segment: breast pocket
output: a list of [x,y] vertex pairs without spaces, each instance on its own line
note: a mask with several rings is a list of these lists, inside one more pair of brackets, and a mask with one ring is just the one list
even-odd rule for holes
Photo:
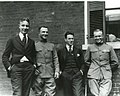
[[91,50],[91,59],[94,59],[98,58],[98,50]]
[[47,50],[46,57],[48,58],[52,58],[53,50],[52,48],[48,48]]
[[38,59],[39,58],[42,58],[43,56],[43,49],[41,48],[37,49],[36,48],[37,54]]
[[103,60],[108,60],[109,58],[110,51],[108,50],[103,50],[102,49],[101,54]]

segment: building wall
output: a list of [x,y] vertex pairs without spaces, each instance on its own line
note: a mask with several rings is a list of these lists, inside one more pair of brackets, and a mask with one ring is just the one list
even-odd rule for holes
[[31,26],[29,34],[35,40],[37,40],[38,36],[38,27],[43,25],[47,25],[49,28],[49,41],[55,43],[55,44],[59,44],[63,43],[64,37],[64,32],[67,31],[71,31],[75,33],[75,36],[77,45],[79,45],[83,44],[84,40],[84,2],[80,1],[81,2],[52,2],[38,1],[32,2],[34,1],[24,2],[26,1],[18,2],[12,1],[10,2],[0,2],[0,42],[1,46],[0,50],[3,50],[3,48],[7,39],[12,36],[19,32],[18,26],[20,18],[25,17],[29,17],[31,21]]
[[[34,39],[34,40],[38,40],[38,27],[43,25],[47,25],[49,28],[49,41],[50,41],[56,44],[62,44],[64,39],[64,32],[69,30],[75,33],[76,43],[78,46],[82,44],[84,44],[84,2],[81,1],[77,2],[44,2],[40,1],[30,2],[31,1],[24,2],[26,1],[18,2],[12,1],[10,2],[0,2],[0,51],[2,52],[8,39],[9,38],[19,32],[18,26],[19,22],[19,19],[22,17],[29,17],[31,21],[29,22],[31,22],[30,37]],[[120,92],[120,90],[119,86],[120,86],[119,79],[120,81],[119,71],[120,69],[119,69],[114,73],[113,78],[113,87],[110,96],[113,96],[113,93],[117,93]],[[95,9],[101,9],[96,2],[92,8]],[[116,50],[117,55],[119,58],[119,62],[120,60],[120,54],[119,50]]]

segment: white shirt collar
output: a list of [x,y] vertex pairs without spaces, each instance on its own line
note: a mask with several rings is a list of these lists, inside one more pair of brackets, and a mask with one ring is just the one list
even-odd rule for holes
[[[66,47],[69,52],[69,46],[70,45],[66,44]],[[73,46],[72,44],[71,49],[73,52]]]
[[[20,32],[19,32],[19,36],[22,42],[24,35]],[[26,38],[28,41],[28,34],[26,34]]]

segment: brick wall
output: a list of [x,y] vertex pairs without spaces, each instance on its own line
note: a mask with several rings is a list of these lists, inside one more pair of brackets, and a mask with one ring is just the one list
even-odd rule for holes
[[[111,91],[110,96],[114,96],[112,95],[116,96],[120,95],[120,68],[118,68],[113,74],[113,79],[112,77],[113,82],[113,86]],[[120,50],[118,49],[114,51],[116,52],[119,62],[120,65]]]
[[77,45],[79,45],[83,44],[84,40],[84,2],[55,2],[35,1],[37,2],[29,1],[24,2],[26,1],[18,2],[13,1],[9,2],[0,2],[0,43],[2,46],[0,49],[1,51],[6,43],[6,40],[10,37],[14,35],[19,32],[18,26],[19,22],[19,19],[23,17],[29,17],[31,21],[31,29],[29,33],[31,37],[35,40],[37,40],[38,36],[38,27],[43,25],[47,25],[49,28],[49,41],[53,42],[54,43],[59,44],[63,43],[64,37],[63,39],[64,33],[65,31],[69,30],[75,33],[75,36]]
[[[11,36],[13,36],[19,32],[18,26],[20,18],[25,17],[29,17],[30,19],[31,26],[29,34],[31,38],[35,39],[33,40],[38,40],[38,27],[43,25],[47,25],[49,28],[49,41],[50,41],[58,45],[64,43],[64,32],[69,30],[75,33],[76,42],[75,42],[78,46],[82,44],[83,44],[84,40],[84,2],[80,1],[81,2],[51,2],[37,1],[33,2],[33,1],[30,2],[26,1],[18,2],[13,1],[9,2],[8,1],[6,2],[0,2],[0,57],[1,57],[3,49],[4,49],[6,42]],[[58,89],[57,96],[62,96],[62,89]]]
[[[66,30],[69,30],[75,33],[75,36],[77,45],[80,45],[84,43],[84,2],[44,2],[40,1],[32,2],[28,1],[26,2],[24,1],[20,2],[16,2],[12,1],[10,2],[0,2],[0,51],[3,51],[4,48],[7,40],[10,37],[14,35],[18,32],[19,32],[18,26],[19,20],[22,17],[29,17],[31,21],[31,25],[30,36],[35,40],[37,40],[38,35],[38,27],[43,25],[47,25],[48,26],[50,31],[49,34],[49,41],[59,44],[63,43],[63,39],[64,33]],[[119,73],[120,69],[119,69],[114,73],[113,78],[113,87],[110,96],[113,96],[113,93],[120,93],[119,91],[120,91],[119,85],[120,85],[119,81],[120,79]],[[119,50],[116,50],[117,55],[120,61],[120,54]],[[94,8],[96,8],[95,6]]]

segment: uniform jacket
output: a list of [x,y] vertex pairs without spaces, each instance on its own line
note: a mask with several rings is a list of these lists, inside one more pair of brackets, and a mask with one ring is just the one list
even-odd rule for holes
[[40,42],[35,43],[36,50],[37,54],[36,53],[36,58],[38,69],[40,72],[40,74],[39,74],[42,78],[53,77],[55,72],[59,72],[59,65],[57,53],[55,48],[54,44],[47,42],[44,43],[39,41]]
[[[84,57],[81,49],[77,48],[78,47],[73,46],[73,53],[76,63],[77,67],[78,67],[80,71],[81,69],[84,73],[84,65],[85,61],[84,63]],[[63,71],[64,71],[64,70],[66,63],[66,56],[67,48],[65,47],[62,48],[58,50],[58,55],[60,66],[60,70]]]
[[94,45],[89,46],[87,50],[85,56],[85,60],[88,67],[89,65],[89,68],[87,76],[89,78],[93,78],[98,79],[100,78],[100,74],[102,74],[105,79],[111,78],[112,76],[112,71],[111,69],[117,66],[118,66],[118,59],[112,47],[106,44],[104,44],[98,47],[96,44],[92,44]]
[[26,56],[29,61],[33,64],[35,60],[35,45],[33,40],[28,37],[28,41],[25,47],[23,45],[22,41],[20,39],[19,35],[18,35],[14,37],[9,39],[7,42],[6,47],[3,53],[2,58],[3,63],[7,71],[8,67],[14,65],[12,64],[16,64],[19,63],[21,58],[24,56]]

